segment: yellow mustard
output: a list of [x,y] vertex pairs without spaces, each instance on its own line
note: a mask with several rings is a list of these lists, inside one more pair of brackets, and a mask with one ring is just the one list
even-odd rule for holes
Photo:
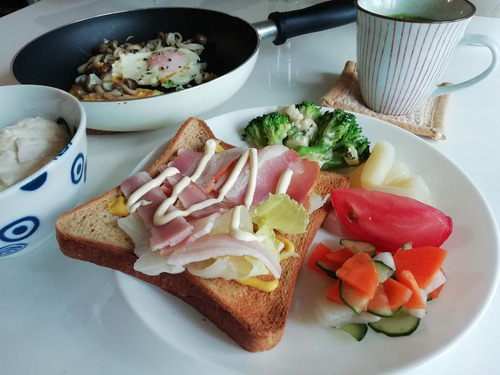
[[121,195],[114,198],[107,204],[107,210],[111,213],[118,216],[124,217],[129,215],[129,213],[126,208],[126,200],[124,196]]
[[241,284],[253,287],[261,291],[266,292],[271,292],[275,290],[278,286],[280,282],[276,279],[275,279],[268,281],[262,280],[256,277],[248,277],[248,278],[240,280],[234,280],[237,282]]
[[280,253],[283,258],[284,255],[285,257],[287,253],[290,253],[294,251],[294,246],[292,242],[285,238],[281,236],[276,236],[276,239],[283,243],[284,245],[284,247]]
[[[264,292],[272,292],[277,288],[279,284],[279,280],[275,279],[268,281],[262,280],[256,277],[250,277],[240,280],[234,280],[238,282],[238,283],[252,287]],[[286,257],[286,254],[294,252],[294,244],[285,238],[280,236],[275,237],[285,245],[281,252],[281,257]]]

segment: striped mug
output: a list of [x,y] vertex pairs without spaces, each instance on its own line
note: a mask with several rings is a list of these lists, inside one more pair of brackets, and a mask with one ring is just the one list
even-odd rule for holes
[[[456,90],[465,88],[478,82],[490,74],[496,67],[499,54],[499,47],[493,39],[481,34],[464,34],[464,30],[476,10],[473,4],[465,0],[355,0],[357,16],[357,52],[358,74],[361,92],[365,104],[376,112],[395,116],[410,114],[419,108],[428,98],[448,94]],[[457,45],[462,44],[478,44],[489,48],[492,54],[492,60],[488,68],[476,76],[463,82],[451,85],[437,87],[440,78],[449,61],[452,54]]]

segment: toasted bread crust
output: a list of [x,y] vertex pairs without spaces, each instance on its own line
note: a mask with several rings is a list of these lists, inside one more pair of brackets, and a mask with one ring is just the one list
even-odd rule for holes
[[[218,278],[214,279],[206,279],[195,276],[186,271],[180,274],[171,274],[163,273],[157,276],[149,276],[134,270],[133,266],[137,258],[134,252],[134,243],[117,225],[118,217],[107,211],[107,203],[121,194],[119,186],[90,201],[60,216],[56,224],[56,236],[61,250],[65,255],[123,272],[156,286],[188,303],[210,320],[244,349],[253,352],[272,349],[280,340],[284,331],[298,273],[309,248],[328,211],[327,207],[322,207],[311,214],[306,233],[299,235],[284,235],[293,243],[299,256],[286,259],[281,262],[282,274],[278,288],[274,292],[267,293],[239,283]],[[162,156],[146,170],[153,176],[158,175],[159,167],[169,161],[181,147],[196,150],[202,150],[206,140],[215,137],[207,125],[201,120],[191,118],[184,123]],[[332,189],[348,186],[348,178],[337,174],[321,172],[315,186],[315,192],[323,196]]]

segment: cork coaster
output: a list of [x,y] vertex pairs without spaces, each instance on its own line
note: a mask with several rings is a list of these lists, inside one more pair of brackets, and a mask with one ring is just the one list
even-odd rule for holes
[[[445,95],[429,99],[416,111],[412,114],[399,116],[386,115],[375,112],[365,106],[362,99],[358,80],[357,63],[348,60],[341,75],[332,87],[320,100],[321,106],[337,108],[358,113],[380,119],[398,126],[420,136],[424,136],[436,140],[442,140],[446,139],[445,128],[445,120],[446,110],[449,100],[449,95]],[[449,85],[449,83],[444,83],[440,85]]]

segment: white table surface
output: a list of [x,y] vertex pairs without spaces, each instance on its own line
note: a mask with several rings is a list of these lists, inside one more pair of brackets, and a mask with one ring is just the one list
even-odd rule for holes
[[[76,374],[213,373],[210,367],[172,349],[166,350],[165,345],[133,312],[118,289],[112,271],[66,258],[59,251],[54,238],[37,252],[0,262],[0,374]],[[346,61],[355,59],[355,23],[309,36],[296,37],[281,47],[263,43],[256,67],[246,85],[227,103],[199,117],[207,118],[235,110],[251,107],[293,103],[306,99],[317,102],[340,74]],[[476,184],[484,195],[498,221],[500,217],[500,167],[498,154],[500,93],[500,68],[488,78],[469,89],[452,94],[447,117],[447,140],[429,142],[461,167]],[[0,19],[0,86],[16,83],[9,73],[11,60],[20,47],[37,36],[59,26],[98,14],[139,7],[180,5],[211,8],[239,16],[251,22],[264,20],[271,11],[293,9],[314,1],[243,1],[93,0],[44,0]],[[84,201],[117,185],[146,154],[174,134],[174,127],[139,133],[89,136],[88,175]],[[500,295],[498,290],[488,309],[468,335],[452,348],[435,359],[418,367],[406,370],[403,374],[498,374],[498,351],[497,338],[500,333]],[[442,81],[458,82],[484,69],[490,60],[486,49],[478,48],[473,52],[459,48]],[[488,34],[500,43],[500,18],[476,17],[470,22],[467,32]],[[323,47],[317,50],[314,43]]]

